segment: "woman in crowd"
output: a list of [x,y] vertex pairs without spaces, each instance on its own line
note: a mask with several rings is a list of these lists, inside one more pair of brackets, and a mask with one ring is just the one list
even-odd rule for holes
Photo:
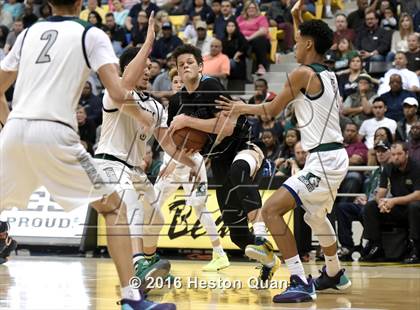
[[138,14],[136,26],[134,26],[131,32],[132,40],[132,45],[135,46],[141,45],[145,40],[147,32],[148,26],[148,19],[147,15],[145,11],[140,11]]
[[101,29],[102,29],[102,19],[100,15],[100,14],[95,11],[91,11],[88,16],[88,22],[92,25]]
[[349,65],[350,59],[355,56],[358,55],[358,52],[354,50],[352,42],[346,38],[341,38],[339,41],[336,53],[335,70],[336,71],[345,70],[343,69],[348,69]]
[[[382,140],[383,141],[388,141],[391,145],[394,141],[394,138],[389,128],[385,127],[380,127],[375,131],[374,136],[374,144],[375,144]],[[368,151],[368,166],[374,166],[378,165],[376,158],[376,154],[374,149],[372,149]]]
[[115,20],[116,24],[122,27],[125,27],[125,23],[129,12],[129,10],[125,9],[121,1],[122,0],[114,0],[112,1],[113,7],[113,13]]
[[297,128],[292,128],[287,130],[285,135],[284,142],[281,146],[280,151],[280,153],[278,157],[275,161],[276,167],[278,168],[288,159],[292,157],[294,157],[294,147],[297,142],[300,141],[300,132]]
[[399,24],[399,30],[395,31],[392,36],[391,46],[391,50],[387,56],[387,62],[393,62],[396,52],[401,51],[405,52],[408,51],[408,36],[414,32],[413,20],[411,16],[407,13],[402,13],[400,17]]
[[358,85],[356,81],[360,74],[365,73],[362,62],[362,58],[358,55],[354,55],[350,60],[349,65],[349,69],[337,73],[338,77],[338,82],[340,93],[343,98],[343,101],[350,95],[356,92]]

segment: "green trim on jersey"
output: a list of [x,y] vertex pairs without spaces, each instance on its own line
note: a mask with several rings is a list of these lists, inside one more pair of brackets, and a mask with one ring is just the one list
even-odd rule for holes
[[81,25],[85,28],[86,28],[92,25],[87,22],[87,21],[77,18],[78,19],[74,19],[73,21],[80,24]]
[[329,69],[324,65],[318,63],[314,63],[312,64],[306,65],[315,71],[316,73],[320,73],[324,71],[329,71]]

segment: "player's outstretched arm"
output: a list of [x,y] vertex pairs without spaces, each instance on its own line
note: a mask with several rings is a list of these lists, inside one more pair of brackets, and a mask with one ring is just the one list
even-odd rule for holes
[[155,37],[155,26],[154,11],[150,15],[146,39],[136,57],[128,64],[123,73],[122,78],[123,88],[131,90],[135,88],[136,84],[143,74],[146,64],[146,60],[148,56],[151,51]]
[[269,117],[275,117],[282,111],[283,111],[290,102],[297,97],[301,89],[307,88],[308,83],[310,76],[313,73],[306,67],[299,67],[290,73],[283,89],[271,102],[267,102],[262,104],[250,105],[238,100],[231,100],[221,95],[220,100],[216,100],[217,106],[220,109],[228,111],[233,114],[246,115],[265,115]]
[[296,41],[296,36],[298,33],[299,29],[299,25],[303,23],[303,19],[302,14],[303,10],[304,2],[303,0],[298,0],[295,4],[291,10],[291,13],[293,17],[294,35]]
[[9,110],[5,96],[5,93],[14,82],[16,79],[17,75],[17,71],[4,71],[0,69],[0,123],[4,125],[6,121],[9,114]]

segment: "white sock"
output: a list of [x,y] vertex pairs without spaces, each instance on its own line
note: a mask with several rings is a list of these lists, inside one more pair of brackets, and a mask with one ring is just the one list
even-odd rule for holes
[[141,253],[134,255],[132,259],[133,263],[133,266],[138,260],[139,262],[139,260],[144,258],[144,254],[139,254]]
[[286,265],[291,275],[296,275],[300,277],[302,281],[306,284],[308,284],[305,274],[303,266],[301,261],[299,255],[297,255],[295,256],[285,260]]
[[333,277],[341,270],[340,261],[339,261],[337,253],[336,254],[332,256],[328,256],[324,254],[326,266],[326,270],[327,274],[329,277]]
[[257,237],[261,237],[266,238],[267,236],[266,226],[264,222],[256,222],[252,224],[254,232],[254,235]]
[[128,286],[121,288],[121,293],[122,299],[126,299],[133,300],[137,301],[141,299],[141,297],[138,289],[135,289],[129,286]]
[[227,254],[224,251],[222,246],[220,244],[219,246],[215,246],[213,247],[213,251],[221,256],[223,256]]

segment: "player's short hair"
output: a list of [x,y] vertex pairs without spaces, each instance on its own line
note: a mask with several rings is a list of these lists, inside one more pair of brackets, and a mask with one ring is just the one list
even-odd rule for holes
[[48,0],[49,3],[54,6],[72,6],[74,5],[76,1],[74,0]]
[[190,44],[185,44],[177,47],[172,54],[172,58],[173,56],[176,60],[176,64],[179,56],[185,54],[192,54],[199,65],[202,64],[203,64],[203,59],[202,55],[201,50],[194,46]]
[[172,68],[169,72],[169,76],[171,81],[172,82],[175,76],[179,75],[178,72],[179,71],[175,68]]
[[140,48],[136,47],[130,47],[125,50],[120,57],[119,62],[119,64],[121,72],[122,74],[124,71],[126,66],[134,59],[138,52],[139,52]]
[[315,49],[318,54],[323,55],[330,49],[333,43],[333,32],[329,26],[324,22],[320,20],[311,20],[303,23],[299,26],[301,36],[306,36],[311,37],[314,41]]

